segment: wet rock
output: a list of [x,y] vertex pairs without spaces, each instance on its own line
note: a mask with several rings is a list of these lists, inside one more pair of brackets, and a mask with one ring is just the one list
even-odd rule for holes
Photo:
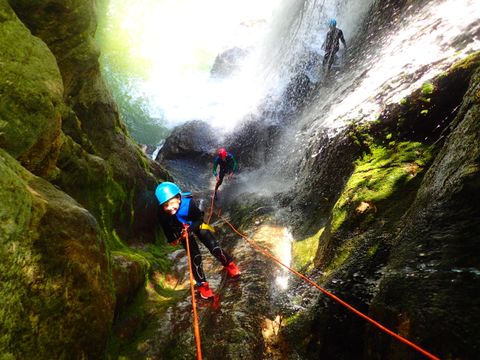
[[210,126],[205,122],[198,120],[191,121],[175,128],[166,140],[164,145],[157,156],[156,161],[161,162],[167,160],[187,158],[204,162],[213,160],[213,157],[218,146],[218,137]]
[[146,271],[139,262],[127,258],[119,254],[117,254],[112,256],[112,274],[115,286],[116,304],[116,314],[120,313],[125,307],[128,304],[133,300],[141,286],[144,284],[145,280]]
[[211,69],[210,73],[212,78],[223,78],[232,75],[239,68],[239,64],[248,54],[248,50],[243,49],[236,47],[230,49],[225,51],[217,56]]

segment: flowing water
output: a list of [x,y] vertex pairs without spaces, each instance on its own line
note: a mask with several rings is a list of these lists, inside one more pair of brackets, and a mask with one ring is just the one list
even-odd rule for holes
[[[306,151],[316,157],[323,151],[317,140],[320,133],[327,133],[332,138],[349,121],[375,121],[387,104],[396,103],[462,58],[480,49],[480,2],[472,0],[438,0],[414,2],[400,13],[394,13],[386,25],[377,18],[372,18],[369,9],[375,1],[333,1],[285,1],[284,13],[274,21],[271,32],[264,45],[262,54],[257,59],[263,78],[271,87],[262,107],[271,107],[272,118],[266,120],[273,123],[278,122],[277,109],[287,107],[293,124],[286,130],[283,138],[273,152],[272,161],[252,174],[252,178],[262,179],[260,187],[257,181],[255,188],[268,188],[276,191],[292,187],[299,178],[298,167],[303,161]],[[319,75],[319,83],[309,84],[308,92],[309,102],[300,109],[285,102],[285,91],[298,74],[311,72],[312,68],[305,67],[305,57],[317,55],[314,72],[320,73],[322,53],[321,46],[327,30],[326,22],[329,17],[336,17],[339,28],[343,29],[349,50],[340,56],[345,56],[344,66],[334,69],[333,75],[326,79]],[[274,54],[266,61],[268,54]]]

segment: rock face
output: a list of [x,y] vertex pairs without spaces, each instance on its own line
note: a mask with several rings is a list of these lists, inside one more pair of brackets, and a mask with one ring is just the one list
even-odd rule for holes
[[[479,120],[480,53],[471,56],[397,105],[387,109],[374,124],[345,129],[344,138],[350,140],[349,156],[328,158],[320,155],[305,164],[313,176],[299,192],[301,198],[290,203],[292,208],[309,219],[299,229],[294,217],[292,224],[303,237],[319,232],[312,275],[319,284],[389,328],[442,358],[474,358],[480,344],[475,335],[479,331],[477,311],[480,307],[478,298],[469,296],[480,284],[475,257],[479,254],[478,240],[480,212],[478,192],[480,182],[479,167]],[[364,321],[336,304],[299,286],[302,297],[311,299],[306,311],[286,326],[282,333],[292,346],[292,353],[307,359],[326,358],[417,359],[417,351],[386,335],[374,327],[366,328]],[[323,171],[313,171],[315,162],[320,161],[327,170],[334,159],[342,177],[328,183]],[[312,188],[321,193],[326,191],[333,197],[317,209],[301,204],[318,203]],[[328,154],[333,151],[327,143],[322,153]],[[306,339],[302,344],[295,343],[299,336]],[[346,337],[351,340],[348,347],[343,346]]]
[[221,78],[229,76],[233,74],[237,69],[238,71],[239,62],[245,58],[249,51],[236,47],[224,52],[217,56],[210,72],[212,77],[217,78]]
[[127,245],[153,243],[157,236],[157,204],[153,193],[156,183],[168,175],[157,163],[147,159],[128,135],[101,77],[98,60],[99,52],[94,43],[95,21],[94,1],[85,0],[59,1],[0,1],[0,158],[1,178],[0,231],[1,267],[0,353],[10,358],[102,358],[115,312],[130,302],[145,279],[148,263],[139,250],[129,249]]
[[[477,334],[480,330],[480,302],[478,297],[465,295],[474,293],[480,285],[478,264],[480,224],[480,89],[480,68],[473,77],[461,108],[452,126],[452,132],[425,176],[414,202],[405,217],[394,241],[387,273],[381,280],[379,293],[373,298],[371,309],[373,315],[397,326],[409,338],[419,338],[426,347],[434,349],[442,358],[474,358],[480,344]],[[369,331],[370,346],[397,348],[391,341]],[[398,352],[409,356],[404,348]],[[426,322],[421,320],[426,317],[430,319]]]
[[6,2],[2,1],[0,5],[0,42],[2,65],[0,69],[0,77],[2,81],[0,85],[1,102],[0,135],[0,147],[5,149],[29,170],[37,174],[47,176],[51,175],[55,169],[55,164],[61,144],[62,105],[63,85],[59,70],[54,57],[46,45],[39,39],[31,35],[30,31],[20,22]]
[[218,137],[208,123],[198,120],[191,121],[175,128],[166,140],[164,145],[157,156],[156,160],[160,162],[164,160],[179,159],[188,157],[192,159],[203,161],[208,160],[210,161],[218,146]]
[[17,358],[45,359],[52,358],[102,358],[109,329],[113,317],[114,297],[102,233],[95,218],[70,197],[42,179],[31,174],[4,151],[0,149],[0,195],[2,199],[0,206],[0,291],[2,305],[0,313],[0,348],[2,356]]

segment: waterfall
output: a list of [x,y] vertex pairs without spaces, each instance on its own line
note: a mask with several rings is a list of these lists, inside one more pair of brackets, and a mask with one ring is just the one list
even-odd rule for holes
[[[291,123],[272,155],[273,160],[254,176],[262,178],[267,183],[278,181],[278,186],[269,185],[270,189],[287,189],[299,177],[298,166],[303,160],[307,148],[314,157],[321,151],[316,140],[319,134],[327,132],[333,137],[349,120],[362,121],[376,120],[382,109],[390,103],[398,103],[404,97],[445,70],[455,62],[480,48],[479,2],[472,0],[441,0],[412,2],[400,9],[393,8],[390,1],[381,6],[374,1],[359,2],[346,0],[328,1],[293,1],[283,1],[283,7],[274,20],[268,37],[258,54],[257,63],[259,73],[269,88],[265,90],[264,107],[270,107],[272,118],[262,120],[276,122],[275,112],[283,106],[285,90],[298,73],[305,72],[305,68],[301,66],[306,46],[321,59],[322,55],[320,48],[327,31],[327,22],[330,17],[335,17],[346,38],[348,47],[348,60],[343,68],[338,69],[329,81],[321,85],[314,84],[312,92],[308,94],[308,103],[300,111],[296,108],[291,109]],[[388,21],[381,20],[389,14]]]

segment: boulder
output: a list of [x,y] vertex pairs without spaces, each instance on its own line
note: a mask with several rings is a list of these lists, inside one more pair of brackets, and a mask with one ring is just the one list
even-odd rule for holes
[[204,121],[194,120],[177,127],[173,130],[171,134],[166,140],[156,159],[158,161],[187,158],[206,161],[210,161],[217,148],[219,145],[217,136],[211,126]]
[[235,47],[225,51],[217,56],[213,65],[210,72],[212,78],[222,78],[227,77],[233,74],[239,67],[239,63],[248,55],[248,51],[237,47]]

